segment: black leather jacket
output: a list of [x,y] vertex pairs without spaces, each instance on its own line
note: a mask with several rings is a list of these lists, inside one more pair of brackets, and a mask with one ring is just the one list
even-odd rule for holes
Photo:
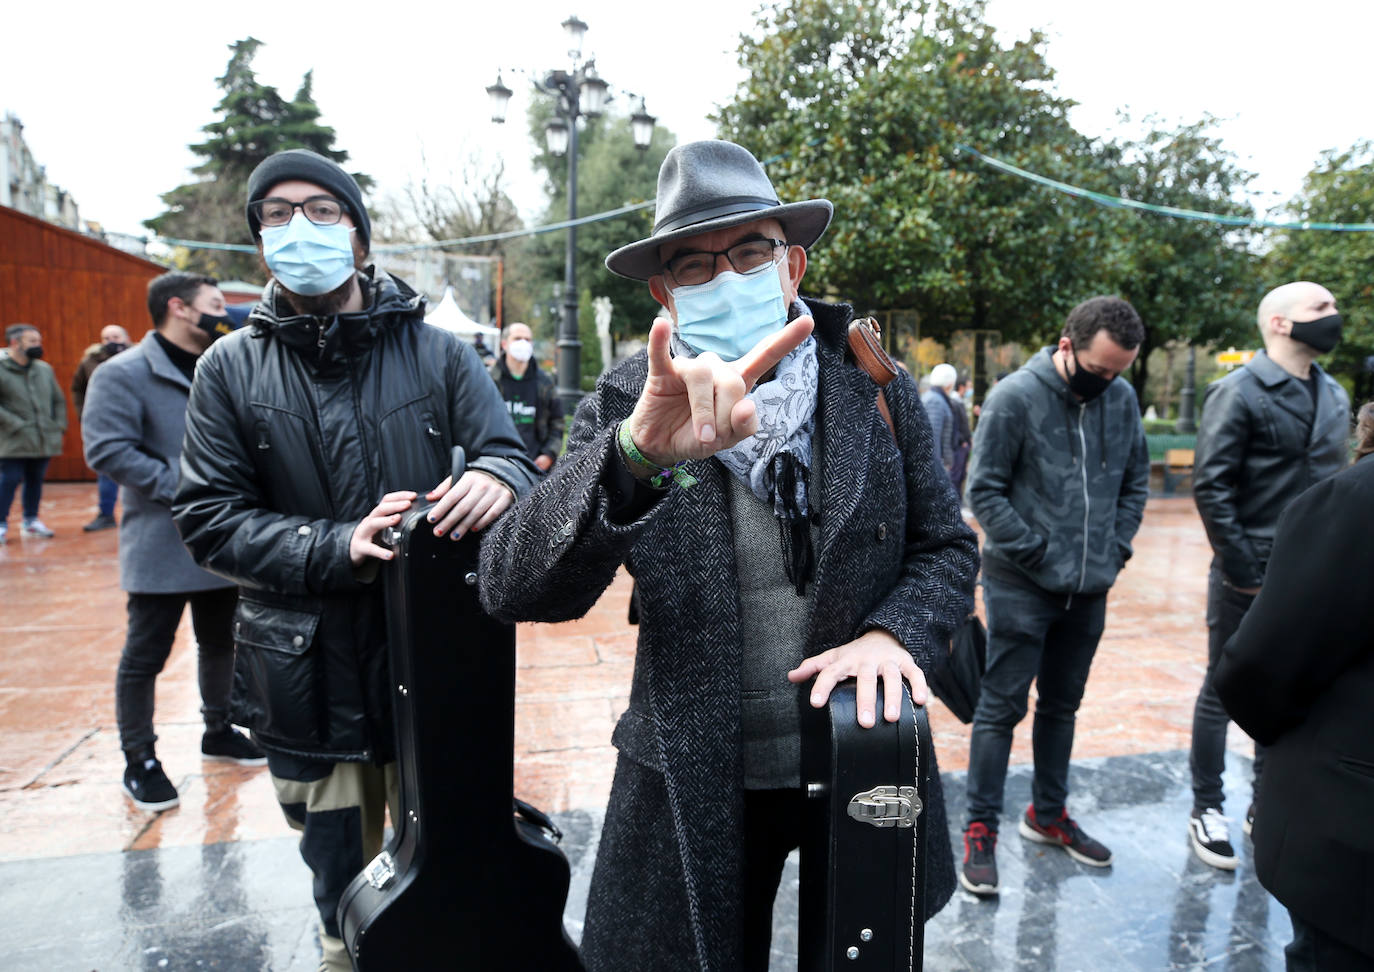
[[369,309],[331,319],[293,316],[272,282],[244,328],[218,341],[200,359],[190,398],[179,483],[173,506],[176,525],[197,563],[241,585],[234,630],[238,649],[234,720],[252,729],[261,744],[280,753],[336,761],[388,761],[394,749],[384,624],[376,560],[355,570],[347,553],[353,529],[385,492],[409,489],[423,494],[445,478],[453,444],[465,446],[471,467],[491,474],[522,495],[537,477],[501,399],[474,351],[451,334],[423,323],[424,300],[399,281],[381,272],[367,284]]
[[1251,362],[1210,385],[1206,391],[1195,453],[1193,494],[1221,572],[1231,585],[1244,588],[1261,586],[1280,513],[1304,490],[1343,469],[1349,461],[1350,407],[1347,392],[1315,363],[1311,367],[1319,386],[1315,411],[1308,389],[1261,351]]

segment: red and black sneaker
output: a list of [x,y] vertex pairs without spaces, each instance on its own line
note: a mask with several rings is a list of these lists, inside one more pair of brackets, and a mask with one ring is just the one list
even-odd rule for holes
[[1028,807],[1019,825],[1019,832],[1025,838],[1032,841],[1061,847],[1075,860],[1086,865],[1097,867],[1111,866],[1112,854],[1103,844],[1087,835],[1068,815],[1066,809],[1061,811],[1057,819],[1043,823],[1037,822],[1033,805]]
[[995,849],[997,841],[997,831],[989,829],[983,822],[975,822],[970,824],[964,833],[965,856],[959,879],[962,886],[974,895],[989,896],[998,895],[998,874],[995,856]]

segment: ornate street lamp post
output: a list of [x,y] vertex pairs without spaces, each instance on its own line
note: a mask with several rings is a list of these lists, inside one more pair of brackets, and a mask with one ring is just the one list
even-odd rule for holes
[[[573,15],[562,23],[570,44],[571,69],[550,71],[536,86],[556,96],[555,115],[547,124],[545,131],[547,149],[555,156],[567,155],[568,221],[573,224],[577,218],[577,189],[578,117],[594,118],[603,113],[608,97],[608,84],[596,74],[594,59],[582,60],[582,41],[588,26]],[[563,315],[558,331],[557,352],[557,390],[567,414],[571,415],[581,397],[581,346],[578,327],[578,292],[576,282],[576,225],[570,225],[567,230],[563,298]],[[649,147],[656,119],[645,111],[644,100],[640,96],[637,111],[630,117],[635,146],[642,150]],[[498,72],[497,81],[486,89],[491,101],[493,122],[503,123],[512,91],[504,85]]]

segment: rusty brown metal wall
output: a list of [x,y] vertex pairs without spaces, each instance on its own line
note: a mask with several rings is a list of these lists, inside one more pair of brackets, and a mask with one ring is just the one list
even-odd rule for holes
[[79,426],[70,390],[71,380],[86,349],[98,341],[101,328],[108,324],[122,324],[136,343],[151,327],[146,307],[146,283],[167,268],[123,252],[98,241],[0,205],[0,334],[9,323],[31,323],[42,331],[45,355],[67,397],[69,422],[61,455],[53,460],[48,473],[49,480],[95,479],[83,461]]

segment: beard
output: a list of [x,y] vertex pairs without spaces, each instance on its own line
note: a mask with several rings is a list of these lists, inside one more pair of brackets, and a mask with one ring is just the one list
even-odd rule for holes
[[[351,299],[355,288],[359,286],[357,272],[364,268],[368,254],[361,252],[355,236],[353,243],[354,264],[355,272],[336,288],[324,294],[316,295],[300,295],[290,290],[278,279],[280,292],[295,314],[318,317],[331,317],[338,313]],[[257,255],[259,267],[268,279],[275,277],[263,256],[262,244],[259,240]]]

